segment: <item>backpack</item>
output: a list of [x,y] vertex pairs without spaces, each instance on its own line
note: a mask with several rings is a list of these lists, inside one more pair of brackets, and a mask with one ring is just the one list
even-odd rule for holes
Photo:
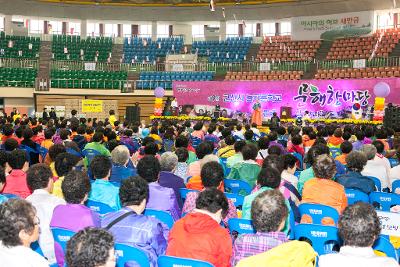
[[282,244],[263,253],[252,256],[244,259],[240,261],[236,267],[251,267],[255,266],[260,267],[266,266],[271,267],[315,267],[317,254],[313,249],[310,244],[304,241],[299,241],[295,240]]

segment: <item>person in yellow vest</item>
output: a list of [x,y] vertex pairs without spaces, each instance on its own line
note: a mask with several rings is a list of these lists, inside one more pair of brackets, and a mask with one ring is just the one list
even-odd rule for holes
[[115,120],[116,122],[117,120],[117,119],[115,115],[115,111],[114,110],[110,110],[109,113],[109,121],[112,127],[114,127]]

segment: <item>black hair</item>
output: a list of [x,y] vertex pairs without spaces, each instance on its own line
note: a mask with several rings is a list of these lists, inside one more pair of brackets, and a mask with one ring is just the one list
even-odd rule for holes
[[383,142],[379,140],[376,140],[372,142],[372,145],[375,146],[376,150],[377,148],[377,153],[382,154],[384,151],[384,146]]
[[74,168],[79,161],[80,159],[78,156],[65,152],[58,154],[55,160],[55,169],[57,173],[58,176],[60,177],[64,176]]
[[224,138],[226,139],[224,139],[226,144],[229,145],[234,145],[235,141],[234,137],[231,135],[229,135]]
[[236,153],[241,152],[243,148],[246,144],[247,143],[243,140],[238,140],[240,141],[236,141],[234,145],[234,148]]
[[24,140],[28,140],[32,138],[33,137],[33,133],[32,129],[28,128],[27,127],[24,131],[23,129],[23,134]]
[[13,169],[21,169],[25,166],[24,165],[28,160],[26,151],[22,150],[16,149],[9,154],[8,158],[8,162],[9,166]]
[[29,187],[32,191],[39,189],[47,188],[50,179],[52,179],[53,175],[51,170],[50,167],[43,163],[39,163],[34,165],[33,165],[28,169],[27,174],[27,183]]
[[91,189],[91,185],[88,177],[85,172],[73,170],[66,174],[61,186],[62,191],[65,199],[67,203],[74,204],[80,204],[84,200],[85,196],[89,193]]
[[66,149],[64,145],[62,144],[55,144],[50,147],[48,152],[49,156],[52,161],[56,161],[55,160],[58,154],[66,152]]
[[250,141],[253,139],[254,133],[252,130],[246,130],[244,134],[245,140]]
[[103,132],[101,132],[97,131],[97,128],[96,131],[94,134],[92,138],[92,141],[95,142],[99,142],[103,141],[104,136]]
[[176,138],[175,143],[175,147],[177,148],[181,147],[186,148],[188,147],[189,141],[188,137],[184,136],[185,135],[180,135]]
[[178,158],[178,162],[186,162],[189,157],[189,154],[187,149],[182,147],[180,147],[175,150],[175,154],[176,154]]
[[224,172],[222,166],[217,162],[207,162],[202,166],[201,171],[201,178],[203,186],[207,188],[210,187],[218,187],[223,180],[224,178]]
[[278,169],[274,168],[262,168],[258,176],[257,180],[257,184],[261,186],[262,187],[269,187],[275,189],[275,188],[279,188],[281,181],[281,173]]
[[201,142],[196,148],[196,155],[199,160],[205,157],[205,156],[213,153],[214,147],[212,143],[208,142]]
[[196,200],[196,208],[201,210],[205,210],[211,213],[215,213],[222,209],[222,216],[225,217],[228,211],[229,207],[229,205],[226,197],[223,192],[215,188],[207,188],[199,194]]
[[46,129],[44,133],[45,139],[52,139],[52,138],[54,134],[53,130],[51,129],[47,129],[47,131]]
[[4,143],[4,149],[7,151],[12,151],[18,148],[19,146],[18,141],[16,139],[12,138],[8,138]]
[[302,143],[302,137],[299,135],[294,135],[291,140],[293,145],[301,145]]
[[145,179],[148,183],[155,182],[158,180],[160,171],[161,171],[161,167],[158,158],[157,160],[154,156],[148,155],[147,155],[142,158],[139,161],[137,165],[137,171],[138,175]]
[[271,131],[268,136],[269,140],[272,142],[272,141],[276,141],[278,137],[276,132],[275,131]]
[[294,155],[290,154],[286,154],[281,156],[283,163],[283,167],[285,170],[289,168],[293,168],[296,164],[297,163],[297,159]]
[[260,150],[263,149],[268,149],[269,145],[269,141],[268,137],[264,136],[265,137],[260,137],[258,141],[258,147]]
[[276,145],[273,145],[269,147],[268,150],[268,154],[271,155],[275,155],[280,156],[283,152],[280,146]]
[[340,149],[342,153],[347,154],[351,152],[353,148],[352,143],[348,141],[344,141],[340,146]]
[[129,178],[122,181],[121,186],[119,190],[119,198],[122,206],[140,205],[141,204],[143,200],[148,200],[149,198],[149,188],[148,183],[144,179],[139,176],[134,176],[136,177],[129,177]]
[[245,160],[255,160],[257,156],[258,152],[258,150],[256,146],[252,144],[246,144],[242,149],[241,153],[242,153],[244,161]]
[[61,139],[62,140],[64,140],[62,141],[69,139],[70,131],[66,129],[62,129],[59,131],[59,135]]
[[325,146],[327,145],[319,144],[314,144],[309,150],[305,158],[305,162],[311,165],[313,165],[314,162],[317,156],[318,157],[320,155],[325,155],[323,154],[329,155],[330,153],[329,147]]
[[102,155],[97,155],[91,160],[90,164],[90,168],[94,178],[97,179],[102,179],[106,177],[110,174],[112,166],[112,164],[110,158],[106,156]]

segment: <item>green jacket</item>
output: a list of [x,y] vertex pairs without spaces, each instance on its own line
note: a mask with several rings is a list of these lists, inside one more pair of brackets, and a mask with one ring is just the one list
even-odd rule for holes
[[250,186],[254,187],[256,183],[261,168],[258,164],[254,163],[244,162],[239,162],[234,165],[231,170],[227,178],[232,179],[241,180],[246,182],[251,185]]

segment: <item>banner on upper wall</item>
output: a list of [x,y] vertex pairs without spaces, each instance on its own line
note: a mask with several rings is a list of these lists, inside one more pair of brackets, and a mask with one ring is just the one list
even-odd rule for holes
[[367,11],[363,12],[355,12],[318,16],[296,17],[291,18],[291,36],[292,40],[333,40],[339,38],[358,36],[367,35],[372,33],[374,20],[372,11]]
[[101,100],[82,100],[82,112],[85,113],[99,113],[103,111],[103,101]]
[[390,90],[389,94],[386,98],[388,103],[400,104],[400,79],[394,78],[387,79],[360,79],[338,80],[312,80],[270,81],[266,82],[262,81],[224,81],[190,82],[179,81],[173,82],[173,92],[180,106],[191,105],[202,105],[208,107],[204,112],[213,114],[216,105],[220,105],[222,113],[221,116],[229,116],[238,112],[251,114],[254,103],[258,100],[262,107],[264,117],[270,117],[273,112],[280,114],[281,107],[292,107],[292,115],[303,115],[307,109],[312,117],[325,118],[340,118],[346,116],[346,114],[351,114],[353,105],[357,104],[366,114],[375,101],[374,87],[380,82],[386,83],[390,86]]

